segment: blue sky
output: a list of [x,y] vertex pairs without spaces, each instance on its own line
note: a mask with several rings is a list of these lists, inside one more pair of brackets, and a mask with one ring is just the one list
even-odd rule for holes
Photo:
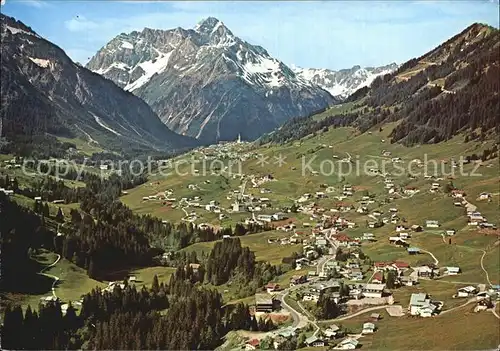
[[70,57],[83,63],[112,38],[122,32],[141,30],[145,27],[167,29],[178,27],[191,28],[201,19],[210,16],[218,17],[234,34],[251,43],[263,46],[270,54],[286,63],[306,67],[338,69],[351,67],[357,64],[364,66],[377,66],[393,62],[402,63],[411,58],[423,54],[474,22],[482,22],[498,27],[498,0],[452,1],[341,1],[273,2],[269,1],[211,2],[188,1],[180,2],[138,1],[106,1],[6,0],[1,12],[24,22],[41,35],[63,48]]

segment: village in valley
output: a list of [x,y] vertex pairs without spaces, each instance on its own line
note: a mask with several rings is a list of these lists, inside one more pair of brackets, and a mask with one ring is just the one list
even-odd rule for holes
[[[398,320],[438,318],[465,307],[478,314],[491,314],[500,319],[497,307],[500,293],[496,272],[489,272],[483,262],[487,252],[482,248],[466,248],[462,237],[481,237],[479,245],[486,241],[490,250],[498,250],[498,224],[491,215],[495,210],[494,198],[498,199],[498,194],[475,188],[471,197],[458,177],[443,174],[398,176],[390,174],[404,160],[413,162],[419,170],[425,168],[420,158],[398,157],[383,148],[376,157],[384,160],[390,167],[382,169],[373,166],[362,176],[323,177],[316,170],[300,177],[300,160],[290,160],[290,150],[287,156],[289,163],[276,158],[272,149],[266,157],[255,145],[238,140],[199,148],[169,162],[169,169],[175,172],[168,176],[154,176],[145,184],[122,192],[121,200],[135,211],[155,214],[166,224],[179,221],[200,229],[212,229],[214,233],[237,224],[256,229],[254,233],[239,237],[254,250],[259,259],[260,249],[266,247],[261,259],[287,263],[289,271],[265,285],[252,296],[243,298],[251,305],[251,313],[258,319],[278,321],[277,329],[266,332],[244,332],[227,344],[251,350],[258,348],[277,348],[291,338],[300,338],[303,346],[334,349],[353,349],[372,344],[379,333],[380,325]],[[323,144],[313,145],[312,150],[327,151],[341,168],[353,162],[349,152],[344,158],[338,146]],[[40,299],[43,304],[56,300],[61,301],[64,314],[69,301],[63,301],[54,293]],[[109,281],[101,292],[112,292],[117,286],[125,288],[123,281]],[[11,170],[21,168],[21,159],[4,160],[6,168]],[[161,260],[168,267],[172,253],[167,246]],[[424,210],[436,200],[444,213]],[[128,275],[127,284],[139,284],[141,276]],[[61,208],[66,206],[61,199],[50,200],[51,207]],[[227,295],[230,289],[222,289],[229,303],[237,297]],[[183,249],[188,252],[205,243],[196,243]],[[12,190],[0,188],[6,196],[16,196]],[[452,159],[444,161],[452,168],[458,163]],[[233,236],[224,234],[218,240],[231,240]],[[483,170],[491,170],[492,163],[481,165]],[[201,264],[190,263],[190,269],[197,270]],[[35,202],[43,203],[45,199],[36,196]],[[72,304],[77,307],[83,303],[81,299]]]
[[[279,349],[292,339],[304,347],[320,349],[368,349],[391,335],[390,326],[418,323],[422,326],[433,325],[425,321],[440,320],[466,311],[472,316],[491,316],[500,321],[498,267],[494,258],[499,246],[496,212],[499,192],[493,192],[496,170],[491,162],[462,162],[464,167],[478,167],[494,180],[485,189],[470,179],[441,171],[427,174],[422,158],[406,155],[396,156],[382,145],[378,154],[366,157],[384,160],[386,166],[379,168],[372,164],[361,176],[342,173],[343,168],[354,164],[352,155],[334,143],[315,141],[310,145],[296,144],[300,149],[329,154],[339,167],[339,176],[324,176],[314,168],[301,175],[303,153],[291,147],[287,150],[267,150],[239,140],[199,148],[166,163],[169,176],[153,175],[146,183],[122,192],[120,200],[134,211],[158,216],[164,225],[181,222],[201,230],[212,230],[216,236],[225,228],[243,226],[245,232],[220,235],[217,240],[231,240],[238,237],[255,252],[257,259],[280,264],[285,274],[269,281],[252,295],[233,295],[230,282],[219,289],[228,304],[244,299],[250,306],[250,313],[258,320],[272,320],[276,328],[266,332],[239,331],[231,334],[221,349]],[[112,280],[102,283],[102,294],[111,293],[118,287],[123,290],[128,284],[144,285],[144,270],[127,274],[126,281]],[[49,200],[37,195],[33,200],[40,205],[48,203],[51,210],[67,215],[73,206],[60,199]],[[51,294],[39,298],[41,304],[59,303],[64,315],[71,302],[58,295],[54,284]],[[167,244],[159,261],[163,266],[153,269],[169,276],[174,268],[170,264],[173,251]],[[206,254],[215,242],[199,242],[186,246],[182,251]],[[394,172],[402,162],[412,162],[422,175],[399,175]],[[22,166],[22,158],[4,159],[4,168],[16,174]],[[96,163],[85,167],[107,177],[114,172],[108,165],[101,167]],[[11,187],[1,187],[0,192],[10,197],[19,197]],[[457,161],[452,158],[440,160],[452,170],[457,167]],[[78,296],[70,305],[79,309],[84,300]],[[65,223],[57,225],[57,236],[65,235]],[[197,271],[201,263],[189,263],[190,270]],[[60,280],[59,276],[53,275],[55,285]],[[286,153],[276,158],[275,151]]]
[[[303,334],[303,345],[310,347],[326,347],[336,349],[353,349],[362,347],[365,337],[376,338],[379,324],[389,319],[438,318],[455,310],[469,307],[476,313],[490,313],[500,319],[496,307],[500,292],[498,281],[492,283],[483,265],[484,255],[479,254],[474,272],[468,272],[469,265],[462,267],[458,258],[443,263],[427,242],[441,246],[437,251],[457,249],[456,238],[482,231],[488,237],[498,237],[496,223],[489,221],[477,206],[494,208],[493,197],[498,197],[498,193],[481,192],[474,197],[454,184],[455,177],[444,174],[399,177],[391,176],[390,171],[371,168],[368,177],[378,188],[355,184],[345,179],[331,184],[307,181],[306,193],[295,189],[288,192],[280,177],[299,172],[298,165],[262,165],[262,154],[240,141],[214,145],[194,151],[190,160],[224,160],[225,164],[214,169],[194,170],[185,189],[173,188],[142,197],[142,203],[154,203],[184,212],[181,220],[202,228],[218,228],[236,223],[261,226],[267,234],[260,244],[279,250],[288,247],[297,248],[292,271],[286,274],[287,280],[269,282],[252,300],[252,314],[263,319],[289,316],[289,321],[276,330],[265,333],[247,333],[239,342],[247,349],[279,347],[280,343]],[[441,222],[442,215],[415,218],[409,212],[413,199],[433,196],[458,215],[457,227]],[[333,301],[336,311],[323,317],[318,310],[325,299]],[[383,149],[379,157],[394,165],[403,160]],[[218,177],[226,181],[225,192],[208,190]],[[334,155],[342,153],[330,150],[339,164],[351,162],[349,153],[345,159]],[[359,316],[366,316],[357,326],[345,325],[351,320],[359,320]],[[416,158],[411,161],[422,169],[422,161]],[[464,278],[485,272],[481,277],[469,280]],[[456,160],[446,160],[450,167],[456,167]],[[313,172],[306,177],[313,180],[319,172]],[[157,190],[159,183],[149,182],[149,186]],[[396,257],[386,261],[377,257]],[[484,165],[482,169],[490,169],[491,165]],[[321,145],[326,150],[334,148]],[[222,240],[230,240],[226,234]],[[128,193],[123,199],[127,203]],[[141,206],[130,202],[130,206]]]
[[303,350],[500,350],[500,148],[498,117],[500,110],[498,1],[442,3],[433,1],[382,2],[370,7],[354,2],[305,2],[213,3],[189,5],[115,1],[84,7],[66,0],[63,11],[41,0],[1,2],[0,29],[2,40],[2,110],[0,120],[0,238],[2,287],[0,291],[0,344],[8,350]]

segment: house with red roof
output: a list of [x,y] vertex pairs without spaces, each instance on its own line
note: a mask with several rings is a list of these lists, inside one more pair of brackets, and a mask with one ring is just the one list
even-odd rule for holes
[[399,261],[392,261],[386,262],[380,261],[374,263],[374,269],[379,271],[394,270],[401,271],[405,271],[410,268],[410,266],[407,262]]
[[410,268],[410,267],[409,263],[401,261],[394,261],[392,264],[392,266],[397,268],[398,270],[403,271],[404,271]]
[[253,350],[257,349],[260,343],[261,342],[257,339],[252,339],[248,341],[247,341],[245,345],[245,349],[248,350]]
[[371,283],[378,284],[382,284],[383,282],[383,273],[380,271],[379,271],[375,273],[372,278]]
[[349,246],[349,245],[353,240],[349,237],[344,234],[336,234],[332,236],[333,240],[337,241],[338,242],[340,246]]
[[388,266],[390,266],[392,262],[385,262],[381,261],[379,262],[375,262],[374,264],[374,268],[377,270],[382,270],[384,269]]
[[280,290],[280,288],[279,284],[275,283],[268,283],[265,287],[268,293],[271,293]]

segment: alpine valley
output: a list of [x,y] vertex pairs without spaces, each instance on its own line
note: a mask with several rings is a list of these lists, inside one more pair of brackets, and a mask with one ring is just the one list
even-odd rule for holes
[[12,146],[23,153],[29,153],[32,148],[50,148],[52,136],[71,138],[80,137],[87,142],[90,146],[119,151],[130,150],[141,151],[168,151],[196,146],[198,142],[191,138],[178,135],[167,128],[145,102],[98,75],[75,63],[58,47],[40,36],[24,24],[10,17],[1,15],[1,50],[2,54],[1,71],[1,135],[15,141]]
[[[290,68],[263,49],[237,38],[220,20],[210,17],[192,29],[144,30],[116,36],[83,67],[71,60],[64,51],[12,17],[1,16],[0,223],[1,274],[0,295],[0,334],[3,350],[293,350],[498,350],[500,343],[500,231],[499,202],[500,30],[479,22],[462,8],[461,16],[469,23],[444,42],[435,38],[434,47],[399,65],[333,70]],[[387,19],[401,19],[401,9],[390,1],[383,5],[385,34],[380,40],[390,40],[401,24],[412,32],[429,24],[427,20],[385,25]],[[96,9],[123,9],[121,1],[95,2]],[[37,31],[45,33],[43,7],[35,10]],[[446,28],[459,20],[438,17],[438,27]],[[339,7],[355,19],[359,13],[339,0]],[[355,47],[369,40],[361,34],[348,44]],[[54,21],[62,26],[67,15],[54,11]],[[345,50],[332,41],[331,50]],[[460,2],[454,2],[453,12],[459,12]],[[149,1],[134,8],[143,11]]]
[[244,140],[252,140],[276,128],[292,117],[302,117],[326,108],[340,101],[313,82],[303,78],[283,63],[269,55],[263,47],[252,45],[238,38],[218,19],[210,17],[200,22],[194,29],[155,30],[147,28],[142,31],[117,36],[101,49],[87,64],[87,68],[112,80],[118,85],[140,97],[149,104],[167,126],[176,132],[212,142],[219,140],[235,140],[239,133]]

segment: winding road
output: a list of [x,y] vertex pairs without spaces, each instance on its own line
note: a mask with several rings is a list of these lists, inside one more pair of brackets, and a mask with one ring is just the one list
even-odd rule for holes
[[[315,327],[315,331],[314,331],[313,335],[317,335],[321,328],[317,325],[315,320],[310,319],[305,315],[295,309],[286,302],[285,299],[290,292],[296,290],[302,286],[298,285],[293,287],[288,288],[281,292],[277,297],[281,303],[282,307],[289,311],[293,319],[293,323],[292,326],[298,328],[302,328],[306,327],[309,323]],[[302,309],[304,308],[297,302]]]
[[460,305],[447,310],[445,310],[439,313],[439,315],[442,315],[453,311],[461,308],[467,305],[478,301],[475,297],[468,300],[468,301]]
[[480,261],[481,267],[484,272],[486,276],[487,281],[491,288],[493,285],[490,280],[489,275],[487,271],[484,266],[483,262],[485,255],[486,257],[487,251],[483,250],[483,254]]
[[57,259],[51,264],[42,269],[39,273],[40,274],[47,276],[53,279],[55,281],[53,281],[51,289],[52,289],[52,294],[56,299],[57,297],[57,296],[55,292],[55,286],[59,280],[60,278],[56,276],[50,274],[44,273],[47,270],[54,266],[60,261],[61,257],[61,255],[57,254]]
[[281,294],[277,296],[281,303],[284,308],[289,311],[293,319],[293,323],[292,325],[293,327],[302,328],[306,326],[309,322],[309,321],[308,317],[300,313],[287,303],[285,299],[292,290],[288,289],[284,294]]
[[434,254],[429,251],[423,250],[421,250],[421,252],[429,254],[433,259],[434,260],[434,264],[437,266],[439,264],[439,260],[436,258]]

